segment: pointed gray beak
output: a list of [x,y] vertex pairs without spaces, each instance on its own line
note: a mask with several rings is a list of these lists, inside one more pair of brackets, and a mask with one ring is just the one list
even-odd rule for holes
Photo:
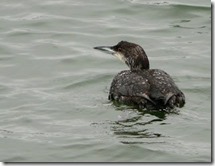
[[113,54],[112,55],[116,53],[112,48],[112,46],[98,46],[93,48],[109,54]]

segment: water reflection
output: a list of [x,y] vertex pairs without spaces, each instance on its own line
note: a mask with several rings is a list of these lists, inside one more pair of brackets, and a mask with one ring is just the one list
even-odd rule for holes
[[112,123],[111,130],[112,130],[114,135],[119,139],[121,143],[126,144],[139,144],[148,143],[164,143],[163,139],[159,139],[166,136],[161,133],[155,131],[159,124],[160,125],[169,125],[165,121],[168,116],[168,114],[172,113],[176,114],[179,113],[175,110],[174,112],[160,111],[152,111],[124,110],[119,116],[118,120]]

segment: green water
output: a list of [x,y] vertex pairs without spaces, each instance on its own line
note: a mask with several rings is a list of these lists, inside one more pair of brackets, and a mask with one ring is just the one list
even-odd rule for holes
[[[89,1],[79,0],[9,0],[1,0],[0,11],[0,143],[0,161],[9,162],[39,162],[77,162],[81,161],[98,162],[211,162],[211,6],[210,1],[182,0],[94,0]],[[112,56],[104,54],[93,49],[94,46],[105,45],[114,45],[123,39],[140,44],[145,50],[149,58],[151,68],[158,68],[164,70],[171,75],[186,97],[186,106],[180,109],[178,114],[170,114],[139,112],[137,110],[126,107],[117,107],[110,103],[107,98],[110,84],[114,76],[128,67]]]

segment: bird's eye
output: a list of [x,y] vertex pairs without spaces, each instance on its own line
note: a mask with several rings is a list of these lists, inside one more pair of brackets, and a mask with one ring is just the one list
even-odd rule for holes
[[117,50],[121,52],[123,50],[121,48],[117,48],[119,49]]

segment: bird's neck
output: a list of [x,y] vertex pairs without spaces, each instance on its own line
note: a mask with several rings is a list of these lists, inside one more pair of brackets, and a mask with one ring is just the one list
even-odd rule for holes
[[148,70],[150,67],[148,57],[147,58],[146,54],[139,56],[130,58],[126,63],[127,64],[131,71],[138,71],[136,70],[140,71],[143,70]]

